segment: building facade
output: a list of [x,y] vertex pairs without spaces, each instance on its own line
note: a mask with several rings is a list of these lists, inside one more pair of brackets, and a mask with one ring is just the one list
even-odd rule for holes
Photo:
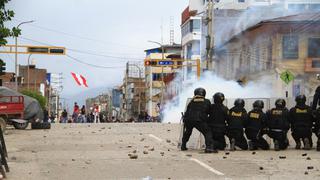
[[[163,47],[164,53],[161,47],[145,50],[146,54],[145,62],[150,62],[151,64],[156,63],[160,60],[164,59],[166,61],[174,61],[172,66],[165,66],[161,67],[157,66],[147,65],[145,69],[145,82],[146,87],[145,91],[146,101],[146,109],[148,114],[152,117],[158,117],[160,114],[161,105],[162,107],[165,103],[166,95],[165,93],[168,86],[172,80],[176,77],[177,73],[181,68],[181,62],[175,61],[177,57],[180,57],[181,53],[181,45],[177,44],[171,45],[164,45]],[[176,88],[172,88],[168,93],[171,93],[173,90],[172,89],[178,89]],[[174,67],[173,65],[178,65]]]
[[[315,88],[319,83],[316,77],[320,70],[320,15],[319,13],[304,13],[302,14],[282,17],[264,21],[253,26],[234,36],[222,46],[216,49],[216,71],[218,75],[230,80],[253,81],[266,77],[268,80],[266,81],[275,92],[274,96],[281,97],[294,97],[300,94],[308,94],[313,93]],[[294,76],[294,80],[289,82],[289,84],[284,83],[283,72],[289,71]]]

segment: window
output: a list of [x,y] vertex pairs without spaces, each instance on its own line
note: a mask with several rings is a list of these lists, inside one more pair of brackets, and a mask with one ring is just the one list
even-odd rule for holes
[[312,68],[320,68],[320,61],[312,61]]
[[298,59],[299,55],[299,37],[295,35],[286,35],[284,36],[283,37],[283,44],[282,49],[283,59]]
[[308,57],[311,58],[320,58],[320,38],[309,38],[308,47]]
[[244,0],[238,0],[239,3],[244,3],[246,1]]
[[195,19],[191,21],[191,26],[192,30],[191,28],[192,32],[196,31],[200,31],[200,27],[201,29],[200,24],[200,20],[199,19]]

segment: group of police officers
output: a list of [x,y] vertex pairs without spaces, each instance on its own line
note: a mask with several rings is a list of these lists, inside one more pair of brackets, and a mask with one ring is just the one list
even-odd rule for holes
[[[314,98],[313,107],[306,105],[306,95],[300,95],[295,98],[296,106],[288,110],[284,99],[278,99],[275,103],[275,108],[269,110],[265,113],[263,112],[264,102],[260,100],[253,102],[253,108],[248,114],[245,108],[245,101],[242,99],[235,99],[234,106],[229,110],[223,103],[226,97],[221,93],[216,93],[213,97],[213,105],[209,100],[205,98],[206,94],[206,90],[202,88],[195,89],[193,98],[189,104],[183,118],[184,122],[184,133],[183,133],[181,149],[183,151],[187,150],[187,143],[192,133],[194,127],[204,135],[206,148],[205,153],[215,153],[226,148],[225,135],[230,139],[230,150],[234,151],[237,147],[243,150],[255,150],[260,149],[267,150],[271,147],[262,135],[267,134],[274,142],[275,151],[284,150],[290,145],[287,137],[287,133],[291,127],[292,136],[296,144],[296,149],[301,149],[301,141],[303,144],[303,149],[309,150],[313,147],[312,136],[312,132],[318,137],[317,146],[317,151],[320,151],[320,127],[320,109],[316,110],[318,100],[320,99],[320,87],[318,87]],[[244,134],[246,135],[247,139],[245,138]]]

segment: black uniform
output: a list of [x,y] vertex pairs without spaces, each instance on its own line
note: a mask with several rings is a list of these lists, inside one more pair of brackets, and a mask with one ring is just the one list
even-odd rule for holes
[[278,150],[280,149],[283,150],[287,148],[289,144],[287,136],[287,133],[289,129],[289,111],[288,109],[284,107],[285,108],[274,108],[268,111],[267,114],[267,119],[266,124],[268,129],[269,129],[268,133],[269,137],[273,139],[275,145],[275,149]]
[[250,141],[250,150],[255,150],[259,148],[264,149],[262,150],[267,150],[269,149],[269,145],[265,139],[263,137],[263,132],[266,127],[266,114],[260,109],[254,109],[248,113],[248,117],[247,121],[245,125],[245,133],[247,137]]
[[234,143],[232,142],[234,139],[235,146],[237,146],[241,148],[243,150],[247,150],[248,148],[247,140],[245,139],[244,134],[244,130],[243,132],[245,122],[247,118],[247,112],[244,108],[240,107],[234,107],[230,109],[229,114],[227,121],[227,135],[230,141],[230,144]]
[[213,145],[212,139],[212,135],[210,131],[206,122],[207,122],[210,109],[211,102],[207,99],[206,99],[202,96],[195,96],[187,106],[187,110],[184,117],[184,122],[185,130],[183,134],[182,143],[182,147],[186,147],[186,143],[187,143],[192,133],[193,128],[195,128],[201,132],[204,135],[205,139],[206,149],[210,149],[209,150],[213,149],[212,145]]
[[320,86],[318,86],[315,92],[312,106],[312,109],[315,110],[317,109],[317,105],[320,104]]
[[313,131],[318,138],[317,143],[317,151],[320,151],[320,108],[318,108],[315,114],[315,119],[316,117],[315,121]]
[[[295,107],[290,110],[290,116],[289,118],[291,126],[292,134],[293,137],[298,146],[299,146],[301,141],[301,138],[305,144],[305,140],[308,140],[310,144],[309,143],[310,147],[306,148],[308,149],[312,147],[312,129],[314,121],[314,120],[311,107],[310,107],[306,105],[296,105]],[[296,149],[300,148],[301,147],[296,147],[298,148]]]
[[228,108],[222,104],[212,104],[211,107],[209,119],[208,124],[211,130],[214,146],[214,148],[221,150],[224,150],[226,146],[225,136],[226,132],[226,124],[228,116]]

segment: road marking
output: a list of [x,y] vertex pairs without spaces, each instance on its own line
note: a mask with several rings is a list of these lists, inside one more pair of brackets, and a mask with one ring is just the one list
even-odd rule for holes
[[192,158],[188,159],[197,163],[208,170],[216,174],[216,175],[223,176],[224,174],[223,173],[216,170],[203,162],[199,160],[194,158]]
[[149,134],[149,137],[153,138],[158,141],[160,142],[164,141],[162,139],[152,134]]

